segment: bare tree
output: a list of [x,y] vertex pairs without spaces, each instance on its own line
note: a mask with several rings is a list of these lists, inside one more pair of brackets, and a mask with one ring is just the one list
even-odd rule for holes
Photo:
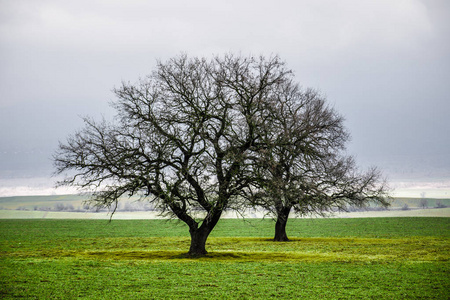
[[326,105],[325,99],[313,90],[303,90],[296,84],[291,81],[286,81],[278,87],[277,96],[270,107],[271,113],[271,118],[270,126],[264,128],[264,146],[258,153],[255,164],[259,179],[256,183],[258,191],[252,199],[254,205],[261,206],[273,214],[276,220],[274,241],[287,241],[286,226],[289,215],[292,211],[300,215],[315,214],[324,214],[329,211],[340,210],[345,210],[348,205],[361,207],[371,202],[375,202],[384,206],[388,205],[386,182],[382,181],[380,172],[373,168],[365,173],[358,172],[353,157],[345,155],[344,151],[349,136],[343,125],[343,118],[333,109]]
[[424,209],[428,208],[428,199],[423,198],[420,200],[419,207],[420,207]]
[[113,213],[121,196],[140,195],[172,216],[181,220],[188,225],[191,238],[189,255],[195,256],[207,254],[205,246],[207,238],[219,220],[224,210],[238,205],[251,194],[250,184],[254,181],[254,153],[264,146],[261,130],[269,127],[267,105],[275,98],[281,84],[292,77],[278,57],[264,58],[247,58],[230,55],[209,60],[196,58],[190,59],[184,54],[165,63],[159,62],[156,71],[136,84],[123,83],[115,92],[117,99],[113,105],[119,115],[117,123],[97,122],[85,117],[85,128],[67,139],[67,143],[60,143],[54,159],[57,174],[72,172],[60,185],[76,186],[94,193],[91,202],[94,206],[110,208]]
[[427,193],[423,192],[421,194],[421,199],[419,204],[419,208],[420,207],[424,209],[428,208],[428,199],[425,198],[426,194]]

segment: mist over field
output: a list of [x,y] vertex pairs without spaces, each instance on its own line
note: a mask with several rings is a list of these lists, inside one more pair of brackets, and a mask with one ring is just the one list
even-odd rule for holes
[[[424,158],[418,156],[404,157],[397,159],[393,158],[387,159],[379,158],[378,160],[361,162],[362,168],[377,165],[388,179],[393,190],[392,195],[398,197],[413,197],[418,198],[422,197],[435,198],[450,198],[450,168],[447,155],[441,156],[432,156]],[[35,156],[31,153],[27,153],[29,159],[23,161],[23,156],[19,153],[11,155],[4,155],[0,156],[0,165],[7,167],[0,171],[0,197],[17,196],[72,194],[80,192],[75,189],[66,187],[55,189],[55,181],[62,177],[52,177],[52,163],[50,158],[45,157],[45,153],[40,153]],[[22,166],[19,168],[14,168],[17,166]],[[48,153],[50,157],[51,152]]]

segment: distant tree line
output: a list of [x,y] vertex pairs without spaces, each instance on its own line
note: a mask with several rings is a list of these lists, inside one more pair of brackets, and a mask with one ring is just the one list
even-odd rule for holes
[[[52,206],[35,206],[31,208],[27,206],[19,206],[13,210],[30,211],[44,211],[67,212],[98,212],[106,213],[110,211],[106,208],[90,207],[89,204],[74,207],[72,204],[58,203]],[[135,202],[125,201],[123,204],[119,203],[116,212],[126,212],[149,211],[158,211],[158,209],[150,204],[145,202]],[[417,205],[418,206],[404,204],[396,209],[409,210],[415,208],[423,208],[421,209],[433,208],[438,209],[447,207],[442,200],[436,200],[430,201],[430,199],[421,199]],[[381,211],[395,209],[394,207],[389,207],[373,205],[374,206],[369,205],[363,208],[355,206],[347,206],[345,211],[352,212],[375,211]],[[247,214],[251,217],[255,216],[256,209],[248,209]],[[8,209],[0,206],[0,210],[8,210]],[[335,208],[334,212],[339,212],[339,210]],[[268,213],[268,211],[259,211],[263,213]],[[430,202],[435,204],[430,206]]]

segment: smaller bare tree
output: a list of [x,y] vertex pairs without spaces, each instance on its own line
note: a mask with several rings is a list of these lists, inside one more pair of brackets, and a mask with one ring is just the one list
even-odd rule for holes
[[349,136],[343,125],[343,118],[333,109],[327,106],[325,100],[316,92],[312,90],[301,90],[297,84],[287,80],[283,85],[279,86],[278,97],[271,107],[271,126],[266,128],[264,135],[266,148],[262,149],[256,159],[259,178],[257,192],[253,198],[253,204],[263,207],[274,214],[276,220],[274,241],[287,241],[286,226],[289,214],[293,211],[299,215],[320,214],[336,210],[345,210],[349,205],[358,207],[362,207],[373,202],[384,206],[388,206],[387,195],[387,185],[381,178],[381,173],[375,168],[370,169],[367,173],[358,172],[353,157],[343,154]]

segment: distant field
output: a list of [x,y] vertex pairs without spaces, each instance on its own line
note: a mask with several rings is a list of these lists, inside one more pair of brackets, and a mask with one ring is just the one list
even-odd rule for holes
[[[107,211],[99,212],[86,211],[83,203],[87,198],[86,196],[70,195],[63,195],[59,196],[34,196],[12,197],[0,197],[0,219],[31,218],[79,219],[109,219],[110,216]],[[450,199],[426,199],[426,208],[421,207],[422,198],[394,198],[391,207],[388,211],[379,211],[375,210],[365,211],[356,211],[349,213],[338,213],[333,216],[335,217],[345,218],[364,217],[450,217]],[[138,201],[136,197],[132,199],[124,199],[114,217],[114,219],[152,219],[159,218],[158,212],[154,211],[144,202]],[[248,212],[245,217],[252,218],[261,218],[265,215],[260,212]],[[234,218],[237,214],[229,212],[223,217],[227,218]]]
[[71,205],[75,208],[83,208],[83,203],[87,198],[86,196],[74,195],[49,195],[47,196],[26,196],[4,197],[0,197],[0,209],[10,209],[15,210],[19,209],[30,210],[34,210],[38,208],[49,208],[54,209],[57,204]]
[[[106,220],[111,218],[111,215],[107,212],[100,212],[96,213],[88,212],[70,212],[48,211],[36,211],[14,210],[0,210],[0,219],[101,219]],[[409,209],[407,210],[395,209],[380,211],[346,212],[329,215],[332,218],[363,218],[386,217],[450,217],[450,207],[437,209]],[[135,211],[133,212],[116,212],[113,217],[112,220],[131,219],[158,219],[162,218],[156,211]],[[246,214],[246,218],[252,219],[271,218],[261,213],[251,213]],[[224,214],[223,218],[241,218],[241,215],[232,212],[228,212]],[[296,216],[292,214],[291,218],[295,218]],[[317,218],[316,216],[308,217],[309,218]]]
[[25,298],[31,299],[246,299],[447,299],[450,282],[450,218],[358,218],[352,219],[293,219],[288,222],[288,233],[293,242],[277,243],[272,241],[274,223],[270,220],[251,220],[223,219],[217,225],[207,243],[208,256],[200,259],[182,258],[189,246],[188,228],[180,222],[163,220],[114,220],[110,223],[104,220],[0,220],[0,251],[1,255],[0,282],[0,298],[5,299]]
[[[4,197],[0,197],[0,209],[8,209],[17,210],[15,209],[34,210],[40,208],[55,208],[57,204],[71,205],[76,209],[83,209],[83,201],[87,200],[88,196],[74,195],[49,195],[47,196],[26,196]],[[435,208],[439,203],[450,208],[450,199],[446,198],[439,199],[429,198],[421,199],[423,198],[394,198],[392,202],[392,208],[402,208],[405,204],[412,208],[416,208],[421,206],[421,201],[426,200],[428,208]],[[135,208],[138,208],[142,202],[136,200],[137,198],[123,200],[124,204],[129,203],[136,204]],[[121,207],[124,209],[125,205]]]

